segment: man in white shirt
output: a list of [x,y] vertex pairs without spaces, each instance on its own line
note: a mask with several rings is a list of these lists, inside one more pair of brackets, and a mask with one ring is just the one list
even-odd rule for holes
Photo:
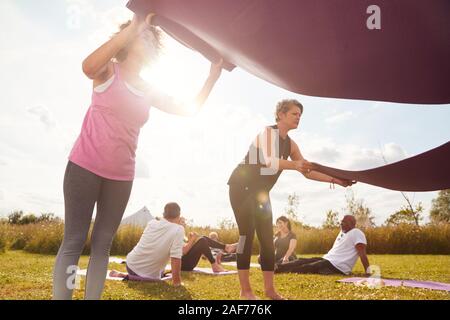
[[128,274],[112,271],[109,276],[127,278],[131,280],[160,280],[170,259],[172,274],[173,284],[177,286],[181,284],[181,261],[183,254],[185,231],[181,221],[179,204],[173,203],[169,203],[164,207],[163,219],[159,220],[153,219],[148,223],[138,243],[127,256],[126,263]]
[[275,271],[277,273],[284,273],[288,272],[295,273],[334,274],[350,274],[359,256],[364,267],[366,274],[370,275],[370,266],[366,252],[367,241],[365,235],[360,229],[356,228],[356,221],[354,216],[350,215],[346,215],[341,222],[341,231],[337,237],[330,251],[321,258],[299,259],[295,261],[286,263],[279,265]]

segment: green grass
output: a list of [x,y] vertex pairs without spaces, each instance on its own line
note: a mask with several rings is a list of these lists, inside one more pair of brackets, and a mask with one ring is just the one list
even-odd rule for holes
[[[443,291],[434,291],[423,289],[383,287],[379,289],[373,289],[335,282],[343,276],[301,275],[289,274],[276,274],[275,279],[276,285],[281,294],[290,299],[423,299],[431,300],[436,299],[450,300],[450,293]],[[184,287],[175,288],[168,283],[141,283],[106,281],[103,299],[194,299],[202,300],[225,299],[236,300],[239,295],[239,287],[237,275],[219,276],[212,276],[188,273],[182,273]],[[8,251],[0,255],[0,299],[50,299],[52,287],[52,271],[55,255],[43,255],[27,253],[22,251]],[[380,265],[383,277],[407,279],[437,281],[450,283],[450,255],[369,255],[371,265]],[[263,297],[262,275],[260,270],[252,269],[251,280],[257,295]],[[361,275],[363,269],[359,261],[354,270],[354,276]],[[80,268],[86,268],[88,261],[88,256],[83,256],[80,261]],[[83,299],[83,289],[74,291],[74,299]],[[124,265],[110,264],[109,268],[125,271]],[[201,261],[202,266],[207,266],[207,262]],[[81,282],[81,288],[84,288],[84,278]],[[313,255],[304,255],[301,257],[310,257]]]

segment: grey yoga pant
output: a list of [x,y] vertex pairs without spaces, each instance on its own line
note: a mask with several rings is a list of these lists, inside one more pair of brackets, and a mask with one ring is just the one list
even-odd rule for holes
[[91,238],[90,256],[85,287],[85,300],[96,300],[101,298],[107,271],[109,253],[113,238],[119,226],[130,196],[133,181],[116,181],[103,178],[69,161],[65,172],[63,188],[64,192],[65,215],[64,238],[57,255],[53,272],[53,300],[67,300],[72,298],[75,268],[78,264],[79,259],[86,242],[93,214],[94,205],[97,204],[96,216]]

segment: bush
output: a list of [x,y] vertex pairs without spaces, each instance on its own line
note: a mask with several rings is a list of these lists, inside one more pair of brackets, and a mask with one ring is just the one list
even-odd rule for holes
[[24,248],[25,251],[33,253],[48,254],[57,254],[59,248],[61,244],[63,238],[63,234],[64,226],[62,223],[43,223],[35,225],[35,230],[31,238],[27,242]]
[[[377,227],[364,230],[367,238],[369,254],[450,254],[450,224],[421,226],[403,225],[392,227]],[[12,225],[8,223],[0,223],[0,251],[7,249],[18,250],[24,250],[29,252],[45,254],[56,254],[63,238],[64,223],[51,221],[37,224],[19,225]],[[297,235],[298,243],[296,250],[296,254],[324,254],[331,248],[339,231],[339,228],[325,229],[306,227],[299,225],[294,225],[293,230]],[[138,242],[143,232],[143,228],[128,226],[121,226],[113,240],[111,250],[111,255],[127,255]],[[221,229],[206,227],[188,227],[185,234],[194,231],[201,235],[207,235],[212,231],[218,232],[220,241],[226,243],[236,243],[239,239],[239,233],[237,228]],[[252,250],[253,254],[259,254],[259,244],[255,235]],[[90,254],[90,236],[88,240],[82,254]]]
[[0,232],[0,253],[4,253],[7,245],[6,238],[3,233]]
[[25,225],[32,224],[49,222],[53,222],[58,223],[63,221],[52,213],[42,213],[39,217],[33,214],[24,215],[24,211],[14,211],[8,216],[7,221],[9,224],[14,225]]
[[112,255],[125,255],[129,253],[134,247],[138,242],[142,234],[144,229],[140,227],[126,225],[121,227],[120,227],[118,231],[113,240],[110,253]]

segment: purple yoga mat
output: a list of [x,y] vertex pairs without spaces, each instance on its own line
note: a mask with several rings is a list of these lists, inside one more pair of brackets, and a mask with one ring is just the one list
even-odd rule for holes
[[372,169],[360,171],[349,171],[337,169],[316,164],[315,170],[331,176],[344,179],[353,180],[393,190],[418,192],[442,190],[450,188],[450,168],[449,164],[450,154],[450,142],[438,147],[410,158],[387,165]]
[[[132,0],[127,4],[131,10],[142,16],[152,12],[156,14],[154,24],[158,25],[181,43],[201,53],[208,59],[214,62],[224,57],[226,69],[231,70],[237,66],[269,82],[294,92],[314,96],[424,104],[437,104],[450,103],[450,91],[448,85],[450,78],[450,0],[376,0],[302,0]],[[369,26],[375,3],[379,14],[380,30]]]
[[347,283],[356,283],[359,281],[365,280],[369,282],[373,281],[375,284],[379,280],[383,281],[385,286],[390,286],[397,287],[402,286],[416,288],[421,288],[435,290],[439,290],[446,291],[450,292],[450,284],[446,283],[435,282],[429,281],[404,280],[396,279],[382,279],[370,278],[352,277],[354,278],[349,278],[338,280],[338,282]]

